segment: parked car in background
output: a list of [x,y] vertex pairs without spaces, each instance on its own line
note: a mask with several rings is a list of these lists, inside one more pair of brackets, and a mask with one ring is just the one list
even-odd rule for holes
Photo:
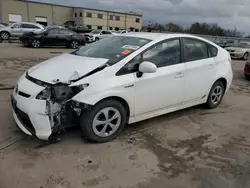
[[8,24],[0,22],[0,28],[2,28],[8,26]]
[[91,29],[90,29],[86,26],[68,26],[67,28],[78,33],[89,33],[93,30]]
[[91,42],[98,41],[98,40],[106,38],[112,35],[112,32],[107,30],[94,30],[89,33],[85,34],[85,38],[86,37],[88,38],[88,42]]
[[244,69],[244,73],[246,80],[249,80],[250,82],[250,56],[249,56],[247,61],[246,62]]
[[216,44],[223,48],[225,48],[233,46],[235,43],[234,41],[225,41],[221,42],[215,42]]
[[75,49],[79,47],[79,45],[85,45],[85,43],[84,36],[67,29],[57,28],[53,28],[45,30],[39,33],[32,33],[34,32],[25,33],[19,37],[20,42],[26,46],[30,46],[34,48],[38,48],[42,46],[67,46],[67,47]]
[[43,31],[45,29],[44,26],[41,25],[36,23],[25,22],[22,22],[18,23],[14,23],[3,28],[0,28],[0,36],[3,40],[7,40],[11,37],[18,37],[22,35],[23,33],[28,32],[32,32],[37,33]]
[[57,25],[49,25],[44,28],[46,29],[56,28],[67,29],[65,27]]
[[230,47],[226,47],[225,49],[229,52],[232,58],[242,59],[247,60],[249,56],[250,52],[250,45],[247,43],[237,43],[239,44],[234,44]]
[[215,108],[219,105],[225,93],[230,87],[232,80],[231,58],[228,52],[209,41],[202,38],[190,35],[180,34],[134,33],[125,34],[109,37],[68,54],[60,55],[28,69],[20,78],[12,94],[13,116],[18,126],[27,134],[46,140],[53,138],[59,132],[71,125],[81,125],[83,137],[93,142],[107,142],[117,137],[126,125],[189,107],[205,103],[209,109]]

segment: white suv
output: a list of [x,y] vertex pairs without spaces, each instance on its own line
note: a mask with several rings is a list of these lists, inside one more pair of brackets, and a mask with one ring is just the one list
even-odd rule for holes
[[0,28],[0,36],[3,40],[7,40],[11,37],[18,37],[22,35],[23,33],[28,32],[34,32],[34,33],[42,31],[45,29],[44,26],[41,25],[36,23],[22,22],[18,23],[14,23],[6,27]]
[[210,41],[190,35],[178,34],[134,33],[128,33],[107,38],[68,54],[64,54],[46,61],[31,68],[24,73],[19,80],[12,96],[13,113],[15,121],[25,133],[45,140],[50,139],[59,132],[72,125],[78,125],[82,128],[84,137],[92,142],[105,142],[116,138],[127,123],[129,124],[178,110],[205,103],[210,108],[214,108],[219,105],[225,93],[229,88],[233,79],[231,64],[231,59],[228,52]]

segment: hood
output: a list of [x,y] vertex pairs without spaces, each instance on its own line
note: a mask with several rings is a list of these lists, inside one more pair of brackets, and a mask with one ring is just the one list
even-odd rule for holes
[[64,83],[69,83],[69,79],[76,75],[76,73],[80,77],[85,75],[90,72],[103,65],[109,60],[107,59],[95,58],[83,57],[71,54],[64,54],[62,55],[61,55],[45,61],[29,69],[28,72],[29,76],[48,83],[54,84],[59,82]]

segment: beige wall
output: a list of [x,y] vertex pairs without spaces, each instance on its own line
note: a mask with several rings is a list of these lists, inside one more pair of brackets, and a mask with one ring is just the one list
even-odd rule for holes
[[34,3],[28,3],[29,15],[29,19],[30,17],[29,21],[32,22],[36,22],[35,17],[46,17],[47,19],[48,24],[52,24],[52,7],[53,6],[49,5]]
[[28,21],[27,8],[26,3],[19,1],[6,0],[2,0],[2,7],[0,7],[2,12],[2,21],[8,23],[9,20],[8,15],[9,14],[17,14],[22,15],[22,21]]
[[[126,26],[129,30],[130,27],[132,27],[136,29],[141,29],[142,25],[142,17],[130,15],[127,15],[126,22]],[[136,18],[139,18],[140,19],[138,24],[136,21]]]
[[[36,22],[35,17],[46,17],[49,25],[52,24],[63,25],[67,21],[74,20],[77,25],[91,25],[93,29],[97,29],[97,26],[102,26],[103,29],[109,29],[110,26],[114,29],[117,27],[121,29],[128,29],[132,27],[136,29],[141,29],[142,25],[142,16],[133,15],[113,12],[80,8],[75,8],[50,5],[38,3],[34,3],[15,0],[2,0],[2,5],[0,8],[2,12],[2,22],[8,22],[8,14],[18,14],[22,15],[22,21]],[[92,18],[87,17],[87,12],[92,12]],[[102,14],[104,18],[100,19],[98,18],[98,14]],[[115,20],[115,16],[120,16],[120,20]],[[140,18],[140,22],[136,24],[136,18]],[[110,20],[110,15],[113,15],[114,20]],[[80,12],[82,13],[82,17],[80,17]],[[75,13],[77,13],[77,17],[75,17]]]
[[[83,16],[83,12],[81,8],[73,8],[73,16],[72,14],[73,18],[72,20],[74,20],[76,25],[83,25],[84,24],[83,21],[83,17],[82,17],[80,17],[80,13],[82,13],[82,16]],[[75,14],[77,14],[77,17],[75,17]]]
[[68,7],[54,6],[53,7],[53,21],[54,23],[52,24],[59,25],[63,25],[66,21],[70,21],[74,19],[72,19],[73,13],[73,8]]
[[[97,28],[97,26],[101,26],[106,29],[107,23],[107,12],[103,11],[96,11],[87,9],[83,9],[84,15],[84,24],[87,25],[92,25],[92,28]],[[87,14],[88,12],[92,13],[92,18],[88,17],[87,18]],[[98,18],[98,14],[102,14],[103,18],[102,19]]]

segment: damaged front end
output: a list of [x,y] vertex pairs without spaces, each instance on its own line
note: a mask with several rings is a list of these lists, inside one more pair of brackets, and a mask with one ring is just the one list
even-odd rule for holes
[[48,115],[50,121],[52,133],[51,137],[59,133],[67,128],[78,124],[80,118],[79,118],[83,111],[86,110],[91,109],[91,106],[87,104],[84,104],[71,100],[74,96],[86,88],[88,84],[77,86],[69,87],[72,82],[64,83],[60,82],[60,80],[54,80],[55,84],[47,83],[36,79],[28,75],[28,72],[26,75],[26,79],[38,85],[45,87],[45,89],[40,92],[36,97],[37,100],[46,100],[46,105],[45,114]]

